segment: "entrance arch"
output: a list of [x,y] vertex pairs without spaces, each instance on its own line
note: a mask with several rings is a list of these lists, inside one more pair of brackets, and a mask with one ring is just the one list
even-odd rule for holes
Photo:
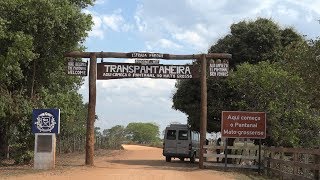
[[190,55],[184,55],[164,54],[160,53],[138,52],[123,53],[119,52],[85,52],[73,51],[65,54],[65,57],[76,58],[90,58],[89,79],[89,97],[88,114],[86,136],[86,153],[85,164],[92,166],[94,165],[94,126],[96,106],[96,91],[97,69],[97,58],[109,58],[142,59],[152,59],[175,60],[190,60],[197,59],[200,63],[200,70],[201,92],[201,106],[200,129],[200,149],[199,164],[199,168],[203,169],[204,156],[204,147],[206,139],[207,121],[207,84],[206,80],[207,76],[207,59],[231,59],[233,55],[225,53],[194,54]]

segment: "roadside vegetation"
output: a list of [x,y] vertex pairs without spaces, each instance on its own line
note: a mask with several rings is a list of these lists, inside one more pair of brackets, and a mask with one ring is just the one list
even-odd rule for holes
[[[87,113],[87,105],[78,91],[84,80],[80,77],[66,75],[66,59],[62,56],[66,51],[75,50],[85,50],[83,43],[93,24],[91,16],[82,12],[85,7],[93,4],[93,0],[9,0],[11,1],[0,1],[0,122],[0,160],[7,158],[8,151],[15,164],[28,163],[32,160],[34,145],[34,136],[31,131],[31,114],[33,108],[61,108],[61,132],[58,136],[57,148],[59,153],[64,153],[84,150]],[[267,112],[267,128],[268,136],[263,144],[288,147],[303,147],[312,148],[320,146],[320,68],[320,39],[309,39],[303,35],[296,32],[294,28],[282,27],[271,19],[259,18],[255,20],[243,21],[231,25],[230,33],[220,39],[209,48],[208,52],[225,52],[233,55],[230,65],[230,75],[226,78],[208,78],[208,132],[216,132],[220,131],[221,111],[225,110],[262,111]],[[126,127],[118,125],[101,131],[99,127],[96,128],[96,148],[120,149],[122,143],[132,143],[147,144],[160,147],[162,143],[159,137],[159,127],[152,123],[137,123],[129,123]],[[188,116],[188,124],[195,130],[199,130],[200,121],[200,83],[198,79],[176,81],[176,91],[173,95],[173,108],[182,112]]]
[[[213,45],[209,48],[208,52],[224,52],[232,54],[232,59],[230,61],[230,70],[228,78],[208,78],[207,84],[208,86],[208,132],[219,132],[221,128],[221,111],[241,111],[266,112],[267,116],[267,138],[263,142],[265,145],[274,146],[316,148],[320,146],[320,85],[318,81],[320,77],[320,43],[319,39],[309,39],[301,34],[297,33],[295,29],[290,27],[282,27],[270,19],[259,18],[255,20],[243,21],[231,25],[230,29],[230,33],[220,39]],[[176,84],[176,90],[173,95],[173,108],[186,114],[188,118],[188,122],[194,130],[199,130],[200,121],[200,81],[196,79],[178,80]],[[233,141],[228,141],[231,146]]]

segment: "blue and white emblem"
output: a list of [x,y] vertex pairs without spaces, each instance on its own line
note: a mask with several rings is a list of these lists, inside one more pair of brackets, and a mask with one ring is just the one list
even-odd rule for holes
[[56,124],[55,119],[53,115],[47,112],[45,112],[41,114],[37,117],[37,121],[35,123],[40,132],[51,132],[53,129],[55,125]]
[[32,129],[33,133],[59,133],[60,127],[59,129],[60,111],[59,109],[34,109],[33,112],[33,118]]

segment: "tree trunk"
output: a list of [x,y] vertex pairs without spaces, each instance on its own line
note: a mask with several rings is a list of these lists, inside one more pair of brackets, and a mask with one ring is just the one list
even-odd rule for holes
[[10,153],[6,151],[9,149],[8,148],[8,142],[6,136],[7,138],[6,131],[3,127],[1,130],[0,128],[0,159],[2,159],[6,158],[7,153]]

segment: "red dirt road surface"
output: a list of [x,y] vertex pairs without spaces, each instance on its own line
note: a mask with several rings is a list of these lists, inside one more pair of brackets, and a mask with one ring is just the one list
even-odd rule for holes
[[83,154],[77,156],[72,158],[67,157],[61,157],[57,159],[57,164],[55,169],[46,171],[42,170],[33,170],[32,167],[0,167],[0,179],[17,180],[203,180],[238,179],[253,179],[242,174],[230,172],[225,172],[208,169],[203,170],[198,168],[198,163],[193,164],[188,161],[182,162],[177,159],[170,162],[165,162],[165,159],[162,155],[162,149],[150,147],[134,145],[123,145],[125,150],[117,151],[106,151],[98,153],[95,159],[95,166],[91,167],[83,166],[84,158]]

